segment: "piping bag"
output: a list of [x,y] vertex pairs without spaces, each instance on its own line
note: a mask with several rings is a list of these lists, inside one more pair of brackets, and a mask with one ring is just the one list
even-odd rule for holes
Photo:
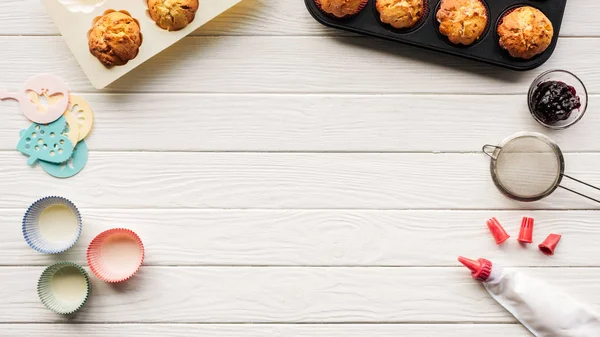
[[482,282],[491,296],[518,320],[534,335],[538,337],[600,337],[600,316],[591,309],[542,280],[536,279],[514,270],[506,269],[485,259],[472,260],[459,256],[458,261],[471,270],[473,278]]

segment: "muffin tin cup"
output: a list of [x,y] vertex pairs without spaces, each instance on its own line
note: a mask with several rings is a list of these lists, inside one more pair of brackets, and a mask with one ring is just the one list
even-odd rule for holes
[[[523,6],[527,6],[535,8],[541,11],[545,14],[550,18],[544,11],[544,9],[538,6],[538,2],[534,2],[525,5],[521,3],[507,7],[501,14],[496,21],[494,27],[494,38],[499,44],[500,36],[498,33],[498,27],[502,24],[505,17],[513,12],[517,9]],[[552,20],[549,20],[553,23],[554,34],[552,42],[546,51],[536,55],[528,59],[523,61],[535,62],[539,58],[543,58],[548,51],[552,49],[552,53],[556,46],[560,25],[558,28]],[[514,59],[518,60],[520,59],[513,58],[507,50],[501,47],[501,50],[504,54],[506,58]],[[550,54],[540,65],[549,59]]]
[[317,7],[321,12],[323,14],[330,17],[330,18],[339,20],[343,20],[351,18],[361,13],[365,8],[368,3],[368,0],[362,0],[362,2],[356,14],[350,14],[343,17],[338,17],[332,14],[328,13],[321,9],[320,0],[312,0]]
[[[484,1],[488,11],[488,25],[487,30],[479,40],[468,46],[454,45],[443,35],[439,32],[436,12],[441,0],[427,0],[429,5],[429,12],[424,23],[411,30],[397,30],[380,22],[376,9],[372,11],[365,10],[351,18],[342,20],[333,18],[324,14],[316,5],[313,0],[305,0],[305,5],[312,16],[319,22],[327,26],[356,33],[411,45],[431,50],[474,60],[514,70],[529,70],[539,67],[550,58],[556,46],[565,9],[567,0],[544,1],[526,0],[504,0]],[[528,60],[520,59],[511,57],[507,51],[500,47],[496,31],[499,20],[509,10],[521,6],[529,6],[537,8],[543,12],[553,24],[554,32],[552,42],[546,51]],[[374,8],[376,0],[369,0]]]
[[[72,262],[62,261],[54,264],[46,268],[41,275],[38,282],[37,290],[40,301],[49,309],[59,314],[66,315],[72,314],[80,310],[86,303],[91,291],[91,285],[88,273],[80,266]],[[65,283],[59,288],[57,280],[62,278]],[[60,298],[65,295],[65,292],[69,293],[69,300]]]
[[92,272],[101,280],[110,283],[117,283],[126,281],[135,275],[142,265],[145,255],[144,245],[138,235],[134,232],[128,229],[120,228],[114,228],[101,233],[92,240],[87,250],[87,262]]
[[[39,252],[46,254],[56,254],[61,253],[71,248],[79,239],[82,229],[82,223],[81,216],[76,206],[69,200],[65,198],[56,196],[49,196],[41,199],[32,204],[25,213],[22,223],[22,230],[24,238],[30,247]],[[71,212],[77,222],[76,228],[59,230],[52,227],[53,223],[45,223],[52,220],[43,218],[45,212],[59,211],[55,208],[63,208],[63,211]],[[54,236],[49,239],[48,234]]]
[[490,16],[490,8],[488,5],[486,0],[480,0],[487,12],[487,19],[486,26],[481,36],[472,43],[468,45],[460,44],[455,44],[451,42],[447,36],[441,33],[439,29],[441,23],[437,19],[437,13],[441,7],[441,1],[439,1],[433,12],[434,16],[432,20],[435,28],[440,38],[444,40],[447,44],[453,48],[470,48],[476,45],[482,41],[488,35],[490,30],[493,25]]
[[381,21],[380,14],[377,9],[376,5],[376,1],[372,1],[372,10],[376,20],[381,25],[390,31],[396,33],[400,34],[404,34],[409,33],[418,29],[424,24],[428,21],[428,18],[430,14],[431,10],[429,6],[429,0],[423,0],[423,13],[420,19],[413,27],[405,28],[397,28],[387,23]]

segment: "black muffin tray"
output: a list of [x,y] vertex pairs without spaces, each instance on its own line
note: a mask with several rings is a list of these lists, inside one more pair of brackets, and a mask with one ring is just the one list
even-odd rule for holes
[[[439,52],[462,57],[515,70],[529,70],[540,66],[550,58],[556,46],[567,0],[482,0],[487,7],[489,20],[486,30],[481,38],[470,46],[454,45],[438,31],[439,24],[436,19],[436,14],[439,8],[441,0],[426,0],[429,4],[426,16],[413,28],[406,30],[399,30],[383,23],[379,19],[379,14],[375,7],[375,0],[369,0],[365,8],[357,15],[349,18],[339,19],[326,14],[319,9],[314,0],[305,0],[306,6],[312,16],[323,25],[352,32],[416,46]],[[497,25],[500,19],[509,11],[519,6],[529,6],[536,7],[544,13],[552,23],[554,28],[554,34],[552,42],[546,51],[528,60],[513,58],[498,43]]]

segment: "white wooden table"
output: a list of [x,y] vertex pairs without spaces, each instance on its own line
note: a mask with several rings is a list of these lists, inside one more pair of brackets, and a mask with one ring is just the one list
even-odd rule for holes
[[[536,71],[517,73],[395,44],[326,29],[312,19],[301,0],[247,0],[101,93],[93,89],[37,0],[0,1],[0,70],[2,86],[16,88],[32,75],[48,71],[62,76],[96,111],[96,124],[88,143],[91,153],[87,167],[75,178],[60,181],[26,165],[26,159],[15,149],[20,129],[28,125],[14,103],[0,104],[0,336],[303,336],[481,336],[529,336],[528,332],[494,302],[456,261],[456,256],[486,257],[546,278],[582,299],[600,308],[599,219],[595,204],[560,191],[541,203],[521,204],[506,199],[497,192],[490,179],[487,158],[477,152],[484,143],[496,143],[516,131],[542,131],[554,138],[566,153],[567,171],[582,179],[600,184],[600,115],[595,104],[600,90],[600,2],[589,0],[570,1],[557,50],[551,60]],[[36,297],[36,282],[44,266],[63,258],[84,264],[84,252],[93,235],[111,227],[128,227],[138,232],[147,246],[147,259],[141,272],[127,284],[114,287],[93,279],[93,297],[75,319],[66,319],[46,310]],[[525,94],[532,79],[544,69],[563,68],[580,75],[591,93],[588,114],[579,125],[562,132],[548,132],[537,125],[528,113]],[[64,195],[81,208],[85,230],[75,248],[61,256],[44,256],[31,250],[21,236],[21,218],[28,204],[45,195]],[[504,250],[496,247],[486,228],[485,219],[497,216],[515,237],[521,216],[536,217],[536,243],[552,231],[565,235],[556,256],[548,259],[533,246],[521,250],[513,240]]]

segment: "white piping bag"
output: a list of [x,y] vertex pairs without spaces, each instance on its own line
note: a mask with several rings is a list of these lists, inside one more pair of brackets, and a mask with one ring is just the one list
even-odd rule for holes
[[460,256],[458,261],[471,270],[473,278],[482,282],[490,295],[537,337],[600,337],[600,316],[589,308],[566,294],[543,281],[533,278],[514,270],[506,269],[485,259],[472,260]]

